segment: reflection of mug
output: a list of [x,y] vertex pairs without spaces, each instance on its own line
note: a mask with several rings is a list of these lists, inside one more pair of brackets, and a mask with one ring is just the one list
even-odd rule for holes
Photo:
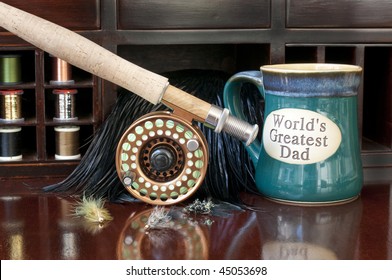
[[282,205],[266,201],[263,205],[267,208],[268,215],[263,212],[258,213],[258,221],[262,232],[264,243],[262,246],[262,255],[263,259],[283,259],[290,260],[299,259],[303,260],[308,259],[353,259],[356,248],[362,214],[362,203],[361,198],[346,204],[322,207],[309,207],[289,205]]
[[328,203],[352,200],[358,196],[362,187],[362,170],[358,137],[357,112],[357,91],[360,83],[362,68],[352,65],[330,64],[286,64],[262,66],[260,71],[250,71],[238,73],[229,79],[225,86],[224,95],[225,104],[235,116],[245,118],[241,105],[240,92],[243,83],[248,82],[256,85],[265,101],[262,143],[255,141],[247,148],[256,170],[256,184],[260,192],[266,196],[278,200],[300,203]]

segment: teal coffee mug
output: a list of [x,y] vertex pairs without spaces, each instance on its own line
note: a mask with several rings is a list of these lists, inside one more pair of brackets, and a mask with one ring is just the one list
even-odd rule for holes
[[260,71],[249,71],[237,73],[227,81],[224,91],[224,104],[235,116],[245,119],[240,95],[242,84],[251,83],[257,87],[264,101],[264,120],[261,141],[257,140],[246,147],[255,167],[255,179],[258,190],[267,197],[282,202],[305,204],[333,204],[347,202],[355,199],[360,194],[363,178],[358,132],[357,94],[362,74],[362,67],[351,65],[315,63],[306,63],[302,64],[282,64],[261,66]]

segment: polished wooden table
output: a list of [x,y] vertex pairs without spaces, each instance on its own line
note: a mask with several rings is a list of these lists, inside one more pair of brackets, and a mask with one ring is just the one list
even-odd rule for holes
[[170,208],[172,219],[169,227],[146,229],[145,224],[154,207],[140,202],[131,202],[119,204],[111,203],[105,205],[115,219],[103,225],[92,224],[72,215],[76,200],[72,197],[45,193],[41,193],[41,187],[53,183],[56,179],[39,179],[0,180],[0,259],[85,259],[89,260],[102,259],[108,260],[115,259],[377,259],[392,259],[392,201],[391,182],[364,186],[360,199],[342,205],[316,207],[290,206],[270,201],[258,195],[244,194],[244,200],[249,209],[243,210],[222,203],[217,205],[211,215],[191,215],[182,213],[183,207],[177,205]]

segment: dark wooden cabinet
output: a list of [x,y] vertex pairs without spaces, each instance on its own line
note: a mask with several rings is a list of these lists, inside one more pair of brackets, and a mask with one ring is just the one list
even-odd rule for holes
[[[346,0],[342,1],[300,0],[194,1],[190,3],[176,0],[166,1],[117,0],[59,1],[10,1],[6,2],[65,26],[94,41],[113,52],[141,66],[158,73],[182,69],[210,69],[226,71],[231,74],[244,70],[256,70],[262,64],[293,62],[327,62],[356,64],[364,68],[359,97],[359,118],[363,165],[367,181],[390,179],[392,174],[392,13],[390,0]],[[18,86],[24,89],[26,118],[22,125],[23,139],[29,139],[24,145],[27,156],[20,162],[0,162],[0,176],[38,176],[67,175],[79,161],[54,161],[53,127],[57,124],[51,119],[51,93],[53,86],[48,83],[49,64],[47,54],[31,46],[4,30],[0,30],[0,52],[17,52],[23,54],[24,83]],[[88,139],[98,128],[109,112],[116,99],[116,86],[82,71],[77,71],[74,88],[78,89],[79,104],[84,108],[82,117],[73,124],[81,126],[81,138]]]

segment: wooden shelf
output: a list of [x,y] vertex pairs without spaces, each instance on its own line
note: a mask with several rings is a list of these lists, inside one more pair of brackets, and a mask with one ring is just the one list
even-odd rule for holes
[[[31,169],[36,170],[37,176],[53,171],[46,170],[54,166],[58,169],[55,173],[59,175],[64,175],[69,173],[71,166],[75,167],[77,161],[73,160],[73,164],[67,163],[60,161],[56,162],[54,158],[54,148],[55,138],[53,130],[55,126],[74,125],[81,127],[80,136],[80,144],[85,145],[98,128],[101,121],[101,116],[97,114],[101,110],[94,108],[94,104],[99,104],[99,95],[98,91],[100,80],[88,73],[84,73],[80,68],[73,72],[75,80],[75,84],[66,87],[78,90],[78,100],[75,101],[76,112],[78,119],[72,122],[66,121],[53,121],[55,105],[52,90],[58,88],[65,88],[62,86],[56,86],[49,83],[45,83],[45,73],[51,73],[50,64],[45,62],[47,55],[42,50],[36,49],[27,46],[26,49],[22,47],[8,49],[3,47],[0,50],[0,54],[7,53],[21,54],[22,79],[29,81],[14,85],[1,85],[0,89],[4,90],[9,89],[23,89],[23,93],[21,97],[22,113],[23,120],[17,121],[0,120],[0,125],[10,127],[21,127],[21,141],[22,159],[17,161],[6,161],[0,162],[0,166],[7,172],[0,172],[4,177],[23,176],[35,173],[26,169]],[[81,153],[86,152],[86,146],[81,147]],[[81,101],[78,105],[76,101]]]

